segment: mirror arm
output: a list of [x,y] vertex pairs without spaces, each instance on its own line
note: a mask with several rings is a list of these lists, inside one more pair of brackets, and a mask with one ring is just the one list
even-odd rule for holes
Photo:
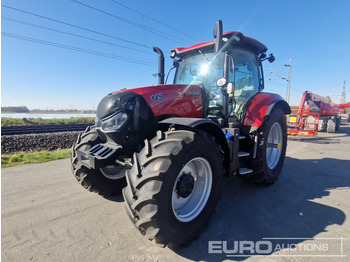
[[229,78],[229,72],[230,64],[228,52],[226,50],[225,54],[224,65],[224,76],[223,76],[226,81],[225,85],[222,87],[223,101],[223,109],[224,123],[223,123],[225,127],[228,126],[228,106],[229,102],[228,100],[227,85]]
[[215,26],[213,35],[215,39],[214,44],[214,52],[217,53],[219,52],[223,45],[222,34],[223,36],[223,29],[222,22],[220,19],[216,24]]
[[232,56],[228,57],[230,58],[230,63],[232,70],[233,77],[232,84],[232,91],[229,93],[232,94],[234,95],[235,89],[235,67],[234,60]]

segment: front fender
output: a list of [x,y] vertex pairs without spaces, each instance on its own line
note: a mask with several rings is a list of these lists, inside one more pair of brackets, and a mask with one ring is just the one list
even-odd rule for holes
[[201,118],[185,118],[175,117],[173,118],[168,118],[164,120],[159,122],[158,125],[167,128],[171,126],[181,126],[193,129],[197,129],[206,132],[214,137],[215,137],[217,143],[220,144],[221,148],[224,153],[224,164],[227,173],[231,169],[229,168],[230,162],[230,152],[227,141],[226,137],[219,124],[211,119]]
[[281,96],[277,94],[267,93],[258,93],[251,101],[251,102],[247,108],[245,115],[244,122],[244,126],[250,126],[254,129],[259,128],[270,114],[275,106],[279,106],[283,110],[285,114],[290,114],[291,110],[288,104]]

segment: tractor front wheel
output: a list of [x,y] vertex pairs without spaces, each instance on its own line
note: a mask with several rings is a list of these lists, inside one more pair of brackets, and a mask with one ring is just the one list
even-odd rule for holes
[[198,236],[202,230],[208,223],[218,200],[224,171],[222,154],[220,148],[213,137],[203,132],[196,132],[185,130],[172,130],[164,133],[159,131],[156,137],[150,141],[146,141],[144,149],[139,153],[134,154],[134,164],[131,170],[127,172],[127,187],[123,189],[123,194],[126,204],[128,215],[142,234],[164,247],[170,244],[175,246],[186,245]]
[[71,168],[73,173],[75,177],[82,186],[92,192],[95,192],[101,195],[111,195],[121,193],[122,188],[125,187],[126,183],[125,175],[126,169],[119,165],[112,165],[97,169],[89,169],[82,164],[79,159],[76,151],[80,149],[85,151],[98,144],[104,142],[98,134],[94,126],[91,126],[79,135],[75,143],[73,144],[72,151],[70,158],[71,162]]

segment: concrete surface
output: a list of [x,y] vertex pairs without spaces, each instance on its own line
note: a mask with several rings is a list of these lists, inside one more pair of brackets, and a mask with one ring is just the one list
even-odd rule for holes
[[[1,195],[2,233],[2,261],[186,261],[190,260],[219,261],[225,260],[248,261],[350,261],[350,255],[350,125],[342,125],[340,132],[333,134],[320,133],[318,137],[290,137],[284,169],[278,182],[270,187],[265,187],[249,184],[236,177],[225,178],[222,195],[209,226],[198,239],[187,247],[178,249],[162,248],[141,236],[126,215],[122,197],[118,196],[106,199],[85,190],[79,185],[71,173],[68,159],[46,163],[2,169],[1,179],[2,189]],[[236,244],[247,245],[245,241],[253,241],[255,256],[250,256],[248,251],[240,253],[232,251]],[[256,256],[258,250],[266,250],[269,246],[257,245],[268,241],[273,245],[273,252],[263,256]],[[208,254],[209,242],[213,245],[214,249],[222,254]],[[227,250],[222,251],[221,246],[227,244]]]

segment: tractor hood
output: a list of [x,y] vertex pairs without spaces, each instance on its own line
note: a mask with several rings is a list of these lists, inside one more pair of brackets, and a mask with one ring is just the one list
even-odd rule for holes
[[[189,117],[203,117],[203,106],[202,89],[200,86],[192,85],[153,85],[155,86],[150,86],[125,90],[113,92],[114,95],[125,97],[126,100],[130,95],[130,93],[138,94],[144,99],[157,119],[163,119],[170,116]],[[125,100],[122,97],[121,100]]]
[[168,117],[203,117],[202,87],[198,86],[176,85],[156,85],[113,92],[103,98],[98,106],[96,114],[96,128],[102,137],[104,137],[109,141],[113,141],[120,145],[137,146],[147,137],[156,132],[156,123]]

